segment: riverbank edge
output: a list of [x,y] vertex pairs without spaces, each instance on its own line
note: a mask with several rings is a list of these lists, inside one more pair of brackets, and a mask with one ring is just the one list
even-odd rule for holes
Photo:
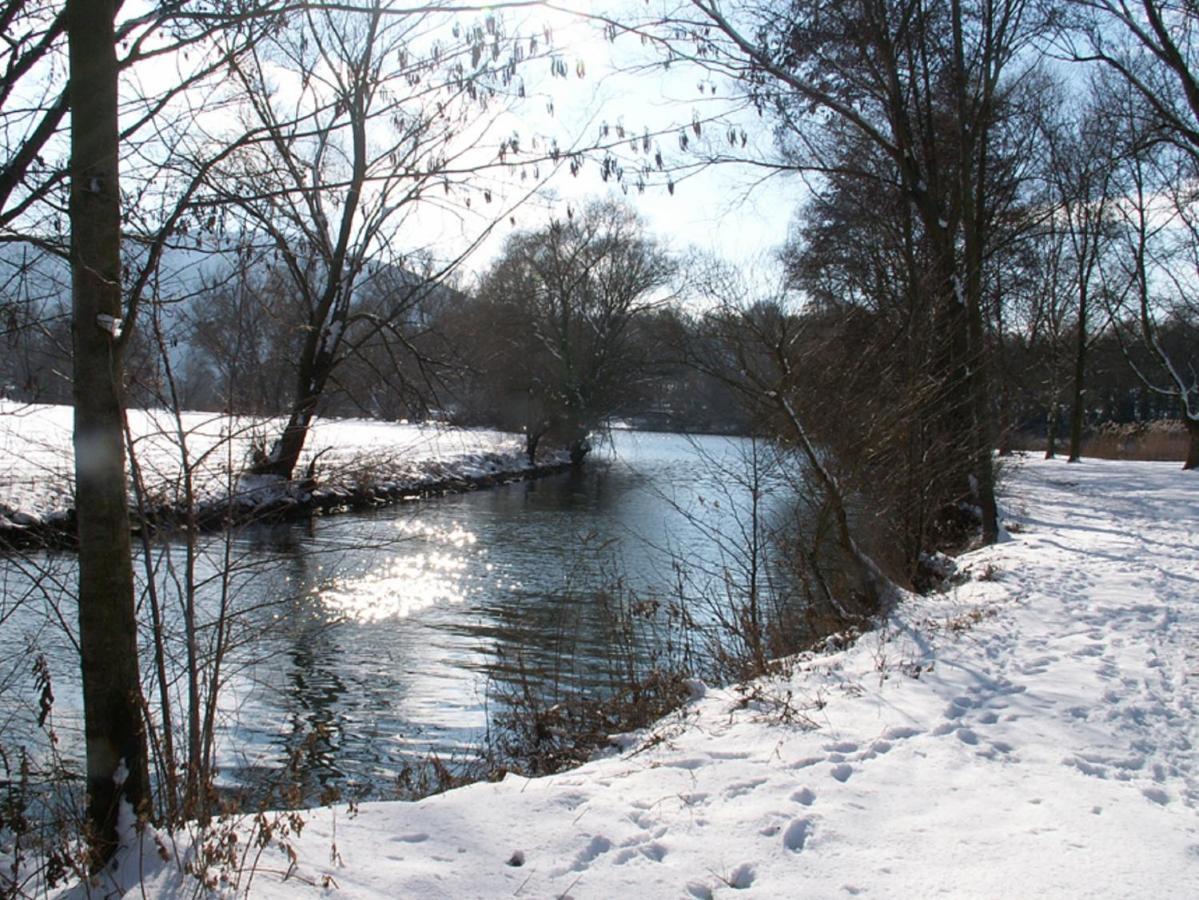
[[[465,493],[567,473],[573,467],[565,451],[554,451],[548,460],[534,464],[495,454],[491,457],[497,468],[485,473],[456,473],[441,477],[399,481],[382,476],[363,482],[341,483],[333,479],[314,483],[309,480],[259,479],[235,495],[199,501],[191,515],[184,504],[157,503],[143,510],[131,505],[132,535],[148,532],[158,536],[192,527],[206,533],[253,524],[267,524],[381,508],[432,498]],[[77,544],[75,508],[52,512],[43,517],[0,505],[0,554],[37,550],[74,550]]]

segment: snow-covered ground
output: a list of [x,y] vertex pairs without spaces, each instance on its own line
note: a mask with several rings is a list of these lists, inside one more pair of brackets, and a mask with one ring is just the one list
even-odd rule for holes
[[[316,419],[299,466],[302,473],[315,458],[318,478],[344,488],[353,488],[361,481],[397,484],[413,488],[448,479],[527,470],[521,435],[478,429],[461,429],[440,425],[414,425],[366,420]],[[137,460],[152,498],[172,502],[179,488],[184,449],[195,471],[196,493],[200,501],[221,499],[237,492],[236,475],[245,465],[252,443],[267,443],[282,430],[283,422],[186,411],[178,423],[170,413],[160,410],[130,410],[128,420]],[[72,407],[22,404],[0,399],[0,526],[6,509],[37,520],[54,519],[73,505]]]
[[[416,803],[384,803],[306,813],[297,869],[283,882],[288,865],[274,849],[264,853],[250,888],[255,897],[437,898],[792,897],[1199,897],[1199,838],[1196,705],[1199,681],[1199,477],[1172,464],[1087,461],[1079,465],[1027,460],[1007,480],[1005,512],[1011,539],[959,559],[969,580],[944,594],[905,600],[886,622],[845,650],[796,658],[787,674],[735,689],[702,691],[686,709],[641,735],[632,748],[553,777],[469,786]],[[130,885],[141,870],[146,896],[181,896],[189,882],[149,846],[141,859],[126,858],[118,878]]]

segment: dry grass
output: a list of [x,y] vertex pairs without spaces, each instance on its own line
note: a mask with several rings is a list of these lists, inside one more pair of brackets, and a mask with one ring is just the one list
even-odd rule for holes
[[[1083,437],[1081,452],[1084,457],[1108,459],[1155,461],[1184,461],[1188,446],[1188,436],[1183,422],[1175,420],[1162,420],[1149,423],[1118,424],[1108,423],[1095,427]],[[1042,436],[1016,433],[1009,442],[1011,449],[1044,453],[1047,440]],[[1068,436],[1058,442],[1058,453],[1064,455],[1068,452]]]

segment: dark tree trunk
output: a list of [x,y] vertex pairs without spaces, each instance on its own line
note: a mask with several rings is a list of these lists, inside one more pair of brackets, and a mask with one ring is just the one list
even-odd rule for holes
[[121,343],[115,335],[122,312],[119,203],[117,67],[114,38],[115,0],[71,0],[67,4],[72,118],[70,215],[73,303],[75,496],[79,545],[79,630],[85,726],[88,809],[94,865],[106,860],[116,850],[118,815],[121,802],[128,802],[137,814],[147,811],[149,798],[147,759],[141,711],[133,580],[123,438]]
[[1199,469],[1199,419],[1195,419],[1188,417],[1184,419],[1187,428],[1188,436],[1188,449],[1183,468],[1187,470]]
[[988,543],[995,542],[998,534],[997,504],[994,492],[993,425],[984,359],[985,353],[981,307],[971,285],[963,285],[956,272],[953,246],[942,236],[935,245],[939,266],[938,282],[942,292],[934,321],[934,332],[938,337],[936,353],[932,361],[933,371],[941,387],[932,400],[935,405],[932,415],[937,439],[946,502],[955,503],[968,498],[977,505],[981,513],[982,537]]
[[332,355],[321,346],[323,340],[321,328],[311,324],[299,362],[294,402],[285,429],[264,458],[256,462],[250,469],[254,474],[275,476],[289,480],[293,478],[324,388],[333,370]]
[[1080,297],[1075,359],[1069,457],[1067,462],[1079,462],[1081,458],[1081,445],[1085,411],[1084,406],[1087,336],[1087,305],[1085,292]]
[[587,437],[583,437],[572,441],[569,447],[570,461],[572,466],[577,468],[582,466],[591,449],[591,444]]
[[[970,356],[966,366],[966,374],[972,407],[974,427],[970,435],[973,455],[972,487],[981,515],[982,540],[987,544],[995,543],[999,538],[998,506],[995,491],[995,466],[992,456],[996,444],[994,412],[991,403],[988,358],[982,308],[980,274],[971,277],[979,283],[970,285],[968,320]],[[981,262],[971,268],[976,273],[981,273]]]
[[294,405],[287,424],[282,434],[276,441],[264,459],[258,461],[250,468],[254,474],[275,476],[291,480],[306,441],[311,422],[314,416],[317,403],[317,396],[310,396],[303,401]]
[[1051,405],[1047,419],[1047,437],[1045,459],[1054,459],[1056,455],[1056,448],[1058,420],[1060,413],[1058,402],[1054,400]]

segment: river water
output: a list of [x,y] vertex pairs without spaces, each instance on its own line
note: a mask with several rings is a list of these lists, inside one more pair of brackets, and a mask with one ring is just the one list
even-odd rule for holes
[[[290,753],[304,746],[305,781],[385,797],[404,765],[433,751],[445,759],[470,757],[483,739],[489,715],[524,685],[551,692],[557,688],[603,690],[616,648],[632,645],[640,657],[680,652],[663,620],[640,629],[630,638],[610,611],[617,600],[690,598],[694,618],[712,620],[722,578],[735,578],[751,529],[754,446],[749,440],[616,431],[583,471],[355,514],[243,530],[231,538],[204,537],[197,567],[201,619],[211,619],[222,596],[234,614],[235,643],[224,671],[219,738],[220,781],[227,786],[252,785],[278,770]],[[70,604],[54,612],[55,584],[71,585],[71,558],[58,556],[31,561],[3,561],[0,576],[9,598],[36,586],[40,614],[16,611],[0,630],[3,659],[0,735],[10,746],[39,705],[27,663],[41,652],[55,678],[52,723],[67,761],[79,754],[77,689],[72,672]],[[184,564],[182,549],[167,546],[155,556],[160,597],[168,610],[177,608],[175,581]],[[767,473],[757,496],[763,510],[783,507]]]

